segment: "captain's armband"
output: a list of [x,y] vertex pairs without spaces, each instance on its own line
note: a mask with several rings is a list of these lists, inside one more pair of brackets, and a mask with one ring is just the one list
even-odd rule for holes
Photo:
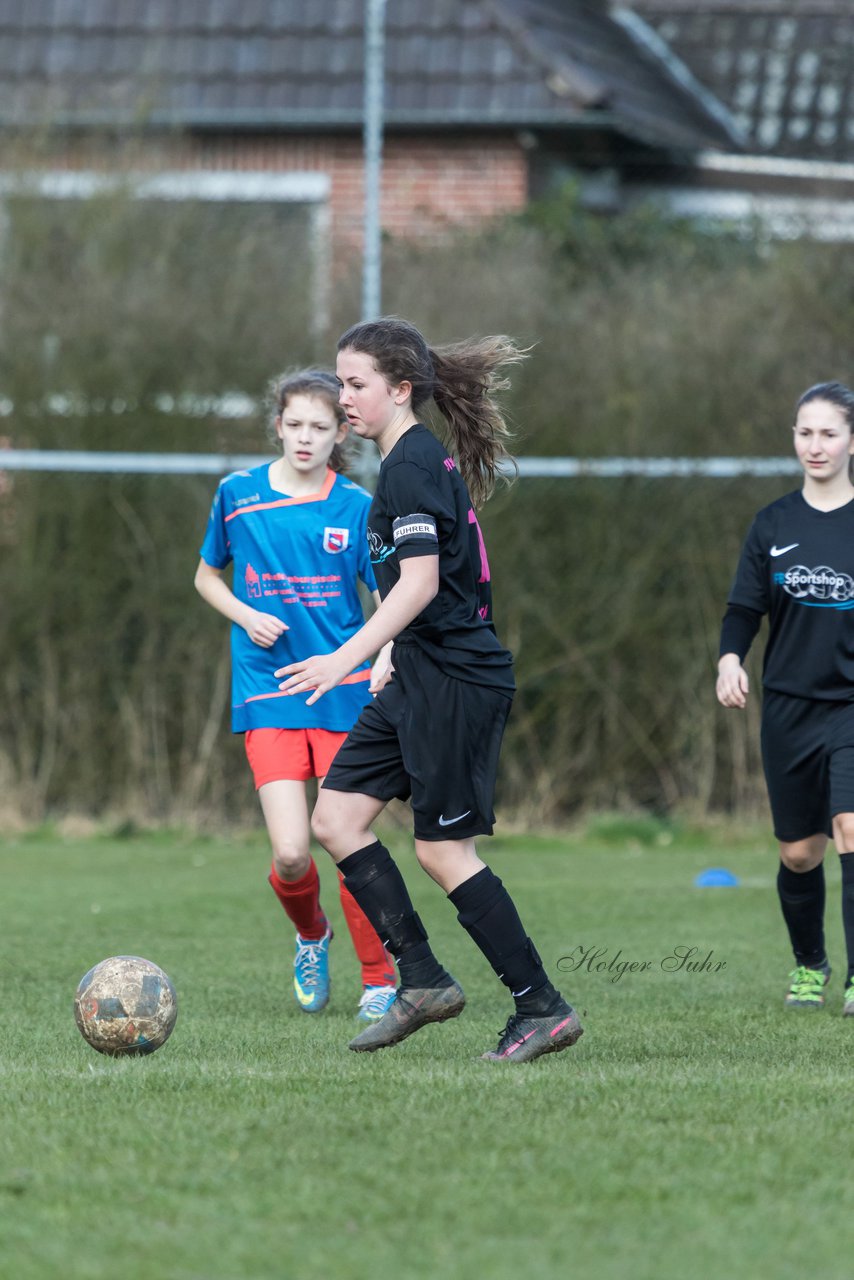
[[393,520],[393,540],[396,548],[417,543],[422,544],[426,543],[438,546],[438,535],[436,521],[432,516],[424,513],[414,513]]

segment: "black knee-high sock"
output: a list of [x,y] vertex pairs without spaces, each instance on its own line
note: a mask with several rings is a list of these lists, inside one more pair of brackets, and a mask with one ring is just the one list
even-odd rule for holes
[[363,911],[383,943],[397,961],[402,987],[433,988],[451,985],[452,979],[436,959],[427,940],[427,934],[414,908],[401,873],[385,847],[378,841],[344,858],[338,865],[345,885]]
[[854,852],[840,854],[840,862],[842,878],[842,918],[846,944],[848,969],[847,974],[846,987],[854,978]]
[[561,996],[550,983],[531,939],[527,936],[513,901],[500,879],[487,866],[447,895],[457,909],[459,921],[482,952],[503,984],[510,990],[519,1013],[544,1016],[557,1011],[563,1004]]
[[777,886],[782,911],[788,930],[796,962],[811,969],[819,968],[826,963],[824,931],[825,883],[823,863],[804,873],[794,872],[781,862],[778,873]]

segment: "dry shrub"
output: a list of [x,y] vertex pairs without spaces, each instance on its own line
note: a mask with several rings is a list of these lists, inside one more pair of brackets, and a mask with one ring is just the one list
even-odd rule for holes
[[[651,218],[606,231],[574,214],[569,223],[511,222],[430,250],[389,242],[385,252],[385,306],[412,319],[435,342],[502,330],[534,348],[508,400],[522,454],[786,454],[793,401],[804,387],[828,376],[850,380],[852,251],[804,244],[774,247],[726,236],[713,240]],[[761,805],[755,697],[747,715],[720,711],[712,694],[718,627],[741,540],[754,510],[794,485],[790,480],[525,480],[493,499],[484,512],[500,634],[515,651],[519,690],[503,757],[502,804],[530,822],[557,823],[589,807],[745,812]],[[214,822],[256,813],[241,745],[228,733],[227,625],[195,596],[191,583],[214,483],[213,478],[17,474],[2,486],[0,774],[6,808],[33,821],[55,811]],[[161,391],[258,394],[278,368],[334,353],[316,351],[309,338],[299,252],[261,210],[256,223],[189,207],[153,228],[140,219],[140,207],[121,195],[67,215],[22,201],[8,231],[4,323],[0,340],[0,389],[17,403],[3,430],[15,444],[96,448],[264,451],[262,423],[160,415],[154,400]],[[55,390],[85,395],[89,411],[51,418],[40,405]],[[334,301],[336,332],[356,318],[354,279],[340,280]]]

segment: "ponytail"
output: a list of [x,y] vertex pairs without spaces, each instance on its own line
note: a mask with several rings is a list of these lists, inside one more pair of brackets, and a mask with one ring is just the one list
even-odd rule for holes
[[502,462],[509,465],[515,475],[518,469],[507,445],[512,435],[496,398],[496,394],[507,389],[511,382],[501,373],[507,366],[520,363],[527,355],[509,337],[497,335],[434,348],[430,351],[435,375],[433,399],[448,425],[461,473],[476,507],[481,507],[494,491],[497,470]]

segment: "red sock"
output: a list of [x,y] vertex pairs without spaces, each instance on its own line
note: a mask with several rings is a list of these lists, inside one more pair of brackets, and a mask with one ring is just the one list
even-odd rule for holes
[[381,941],[362,910],[345,885],[339,872],[341,904],[355,950],[361,966],[363,986],[373,985],[380,986],[396,986],[393,957],[383,948]]
[[279,877],[274,866],[270,869],[269,882],[289,918],[295,926],[298,934],[307,941],[320,941],[329,926],[319,903],[319,878],[315,862],[311,858],[309,869],[298,881],[285,881]]

